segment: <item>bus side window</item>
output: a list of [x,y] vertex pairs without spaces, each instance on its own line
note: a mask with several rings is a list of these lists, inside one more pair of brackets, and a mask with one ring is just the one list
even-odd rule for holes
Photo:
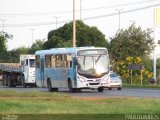
[[70,61],[70,69],[72,66],[72,61]]
[[67,68],[71,68],[72,66],[72,58],[71,54],[68,54],[67,57]]
[[40,55],[36,55],[36,68],[40,68]]
[[46,64],[46,68],[50,68],[51,64],[50,66],[50,55],[46,55],[45,58],[46,63],[44,64]]
[[62,55],[56,55],[56,68],[63,67],[61,66],[62,60]]
[[56,58],[55,60],[55,55],[52,55],[51,58],[51,67],[54,68],[55,68],[55,62]]
[[66,67],[67,61],[66,63],[67,58],[65,57],[68,55],[64,54],[62,56],[62,68],[66,68],[67,66]]

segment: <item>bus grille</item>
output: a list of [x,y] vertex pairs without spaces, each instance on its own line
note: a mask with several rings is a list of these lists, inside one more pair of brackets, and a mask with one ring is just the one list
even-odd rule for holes
[[89,79],[86,81],[97,81],[98,82],[102,80],[100,79]]
[[99,85],[99,83],[89,83],[89,85]]

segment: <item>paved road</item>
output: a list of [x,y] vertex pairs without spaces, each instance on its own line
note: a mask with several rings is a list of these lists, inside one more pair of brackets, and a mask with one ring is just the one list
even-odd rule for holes
[[[160,98],[160,89],[132,89],[123,88],[121,91],[116,90],[118,89],[113,89],[111,90],[105,89],[103,93],[100,93],[96,90],[82,90],[82,92],[78,93],[72,93],[68,92],[68,89],[61,89],[59,90],[60,92],[68,94],[72,96],[83,97],[145,97],[156,98]],[[2,86],[0,86],[0,90],[5,90],[5,91],[7,90],[11,91],[24,92],[38,91],[43,92],[48,92],[48,89],[46,88],[21,88],[23,87],[10,88]]]

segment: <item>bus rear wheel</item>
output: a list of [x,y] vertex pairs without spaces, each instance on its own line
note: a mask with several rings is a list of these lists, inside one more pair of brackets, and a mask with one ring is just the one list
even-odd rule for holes
[[49,79],[47,82],[47,87],[49,91],[49,92],[53,92],[54,91],[51,85],[51,83]]
[[98,92],[103,92],[104,88],[103,87],[99,87],[98,90]]
[[58,88],[52,88],[53,93],[54,92],[58,92]]

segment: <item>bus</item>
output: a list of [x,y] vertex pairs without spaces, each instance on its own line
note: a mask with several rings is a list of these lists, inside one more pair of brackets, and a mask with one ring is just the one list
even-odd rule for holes
[[97,89],[99,93],[100,92],[103,92],[106,81],[108,80],[110,68],[108,51],[106,48],[100,47],[77,47],[73,48],[57,48],[46,50],[40,50],[35,52],[35,61],[36,65],[35,66],[36,82],[37,86],[42,87],[47,87],[50,92],[56,91],[60,88],[66,88],[73,92],[77,91],[81,91],[81,89]]

